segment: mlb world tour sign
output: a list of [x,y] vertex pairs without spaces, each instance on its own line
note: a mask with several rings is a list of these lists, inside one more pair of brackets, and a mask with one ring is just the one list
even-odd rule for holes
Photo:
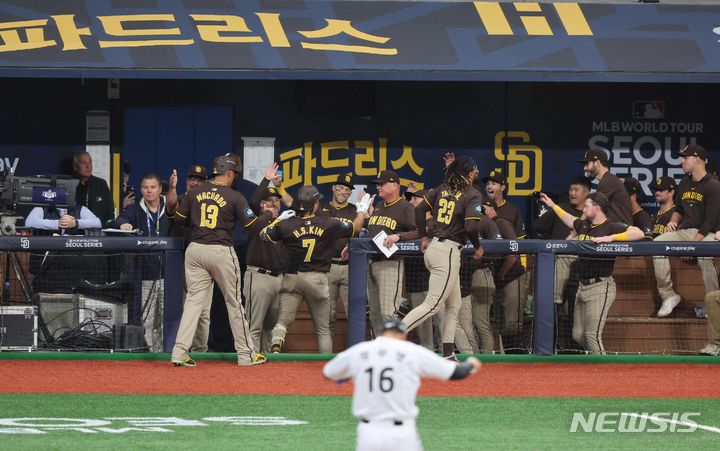
[[145,2],[141,8],[137,2],[80,0],[0,1],[0,76],[127,76],[198,78],[257,78],[276,77],[299,78],[444,79],[473,80],[647,80],[650,72],[654,81],[709,81],[720,78],[720,5],[602,4],[503,2],[417,2],[307,1]]

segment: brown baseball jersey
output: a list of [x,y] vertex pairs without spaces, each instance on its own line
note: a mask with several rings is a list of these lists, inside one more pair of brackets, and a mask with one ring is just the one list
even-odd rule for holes
[[[573,266],[577,274],[577,279],[581,280],[590,279],[597,277],[608,277],[612,276],[615,261],[615,257],[579,256],[576,265]],[[629,228],[626,224],[608,219],[601,224],[593,225],[591,221],[578,219],[573,223],[573,229],[576,231],[578,240],[592,240],[592,238],[610,235],[624,232]]]
[[[347,203],[343,206],[339,207],[332,201],[319,209],[317,213],[317,217],[326,217],[335,218],[342,221],[353,222],[357,215],[357,207],[353,204]],[[342,250],[349,243],[349,238],[337,239],[334,246],[335,250],[334,258],[340,258]]]
[[419,226],[419,234],[426,235],[425,226],[425,212],[431,209],[434,221],[431,235],[437,238],[451,240],[464,245],[469,239],[476,249],[480,247],[478,233],[479,223],[482,213],[482,195],[476,188],[470,187],[461,192],[453,191],[446,185],[442,185],[437,188],[429,191],[423,196],[424,201],[416,209],[416,221]]
[[630,200],[629,196],[623,182],[614,174],[607,172],[600,181],[597,187],[597,191],[605,194],[609,201],[609,207],[607,215],[608,219],[630,225],[632,224],[632,214]]
[[[179,223],[173,222],[170,226],[170,236],[181,236],[184,238],[185,248],[190,243],[192,230],[192,223]],[[186,197],[187,193],[183,193],[178,196],[177,206],[178,205],[182,204],[184,198]]]
[[394,234],[399,234],[401,240],[411,240],[419,237],[416,224],[415,215],[415,208],[401,196],[394,201],[389,203],[381,202],[375,206],[374,210],[367,222],[367,227],[370,238],[383,231],[389,235]]
[[[533,221],[531,228],[533,232],[533,236],[542,239],[565,240],[570,234],[572,229],[565,224],[552,210],[548,210],[546,213]],[[559,204],[564,211],[578,218],[583,215],[582,209],[578,210],[570,203]]]
[[[466,256],[462,259],[460,271],[461,297],[468,296],[472,281],[473,274],[476,270],[484,268],[492,267],[494,260],[492,256],[485,256],[479,261],[475,260],[472,256]],[[493,220],[482,214],[479,223],[480,226],[478,234],[482,245],[482,240],[496,240],[503,239],[500,233],[497,224]]]
[[660,209],[652,218],[653,232],[653,236],[657,237],[665,232],[665,228],[667,224],[671,219],[673,214],[676,210],[676,206],[673,204],[671,207],[664,211]]
[[[497,288],[503,288],[510,282],[525,274],[525,270],[518,257],[515,262],[504,277],[500,277],[499,273],[505,259],[505,256],[496,256],[494,259],[494,268],[493,275],[496,287]],[[516,239],[517,237],[514,226],[511,222],[503,218],[495,217],[493,220],[497,226],[502,239]]]
[[192,226],[191,241],[202,244],[233,246],[236,220],[240,220],[242,225],[247,228],[257,219],[243,195],[227,186],[220,185],[210,181],[192,188],[183,199],[176,212],[174,220],[181,223],[190,222]]
[[280,273],[284,272],[288,258],[285,246],[279,246],[261,239],[260,234],[262,229],[272,223],[273,220],[271,212],[265,210],[251,225],[248,229],[249,237],[249,245],[246,260],[247,265],[254,266],[271,271]]
[[644,239],[649,239],[650,241],[653,237],[653,226],[652,221],[649,214],[645,210],[641,209],[634,213],[633,214],[633,221],[632,225],[640,229],[645,234]]
[[309,216],[304,218],[292,217],[270,226],[265,230],[269,239],[275,242],[281,241],[286,246],[289,257],[288,268],[289,273],[302,272],[329,272],[334,252],[334,241],[341,238],[350,238],[354,232],[354,223],[326,217]]
[[677,210],[682,216],[682,220],[677,229],[697,228],[699,234],[706,235],[716,231],[718,218],[720,214],[720,183],[715,177],[710,174],[706,174],[700,181],[695,181],[690,174],[686,176],[680,181],[676,190],[675,204],[677,205]]
[[503,198],[502,204],[499,204],[495,209],[498,217],[505,219],[511,223],[515,230],[516,238],[520,239],[525,238],[526,233],[524,223],[520,209],[514,204]]

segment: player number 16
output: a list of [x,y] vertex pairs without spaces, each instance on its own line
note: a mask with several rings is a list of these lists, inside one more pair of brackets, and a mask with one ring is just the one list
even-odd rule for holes
[[368,373],[369,391],[373,393],[373,387],[375,382],[377,382],[376,386],[377,385],[381,392],[387,393],[393,390],[394,386],[394,382],[392,376],[393,367],[387,367],[383,369],[379,372],[378,380],[374,382],[374,368],[370,367],[364,371]]

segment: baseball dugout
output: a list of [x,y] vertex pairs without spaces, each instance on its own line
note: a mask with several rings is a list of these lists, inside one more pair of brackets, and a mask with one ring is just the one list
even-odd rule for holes
[[[493,240],[482,242],[486,255],[496,260],[510,254],[522,259],[525,272],[519,280],[521,286],[519,307],[522,315],[516,323],[518,327],[516,335],[506,317],[507,302],[502,301],[500,289],[491,297],[490,320],[492,332],[492,350],[482,344],[488,340],[476,327],[466,328],[460,320],[457,328],[470,338],[469,343],[456,333],[456,348],[462,352],[468,349],[499,353],[530,352],[537,354],[598,352],[597,346],[602,346],[601,352],[623,354],[696,354],[706,340],[707,330],[703,301],[707,284],[698,268],[698,261],[704,263],[706,279],[710,267],[711,278],[718,279],[713,257],[720,255],[720,248],[714,243],[619,242],[595,245],[591,242],[531,240]],[[364,340],[367,323],[368,286],[374,276],[368,269],[373,260],[380,260],[378,249],[370,239],[352,239],[350,245],[350,293],[348,321],[348,345]],[[413,297],[420,296],[426,287],[428,275],[423,263],[418,241],[400,243],[395,257],[404,259],[404,283],[401,298],[407,301],[399,311],[407,310]],[[657,260],[669,262],[674,289],[683,300],[665,317],[657,317],[661,302],[656,286],[655,266]],[[577,293],[590,304],[593,299],[600,310],[586,328],[574,326],[577,320],[580,326],[588,313],[578,316],[574,310]],[[477,266],[465,265],[472,255],[471,246],[463,248],[463,267],[460,275],[477,287]],[[421,333],[415,328],[415,339],[427,345],[427,332]],[[600,340],[599,344],[586,342],[587,328]],[[467,278],[467,267],[476,277]]]

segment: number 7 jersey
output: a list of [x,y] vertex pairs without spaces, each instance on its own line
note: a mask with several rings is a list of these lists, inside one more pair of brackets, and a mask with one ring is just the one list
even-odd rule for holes
[[282,241],[288,251],[290,258],[288,263],[290,272],[329,272],[331,264],[335,251],[334,244],[337,239],[350,238],[354,232],[354,226],[352,222],[343,221],[337,218],[312,216],[301,218],[295,216],[268,227],[266,234],[271,241]]

